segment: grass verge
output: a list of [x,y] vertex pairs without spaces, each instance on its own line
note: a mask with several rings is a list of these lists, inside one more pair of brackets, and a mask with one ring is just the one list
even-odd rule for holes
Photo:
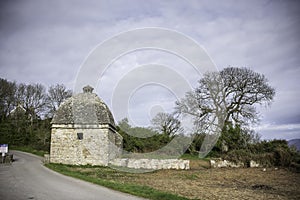
[[42,156],[43,158],[44,154],[48,154],[50,152],[39,150],[37,150],[32,147],[28,146],[11,146],[10,149],[15,150],[23,151],[26,152],[30,153],[40,156]]
[[[62,174],[76,178],[96,184],[119,191],[123,192],[137,196],[146,198],[154,200],[188,200],[188,198],[183,197],[173,194],[157,190],[147,186],[138,185],[130,183],[120,182],[116,180],[106,180],[98,177],[94,177],[90,176],[86,173],[81,171],[73,170],[73,166],[68,165],[56,164],[46,164],[46,168],[47,167],[53,170]],[[120,174],[120,172],[110,169],[105,169],[105,167],[99,167],[102,168],[101,172],[106,173],[105,175],[106,177],[111,176],[109,177],[114,176]],[[94,168],[90,166],[86,168]]]

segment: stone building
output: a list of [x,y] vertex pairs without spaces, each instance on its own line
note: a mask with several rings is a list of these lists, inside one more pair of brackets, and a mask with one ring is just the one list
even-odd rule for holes
[[89,86],[83,87],[83,92],[73,96],[61,104],[52,120],[51,133],[50,162],[57,163],[79,165],[84,165],[88,164],[93,165],[102,165],[107,166],[111,160],[117,158],[121,154],[122,148],[122,136],[117,133],[113,117],[107,105],[93,92],[93,88]]
[[51,135],[50,158],[50,163],[57,163],[77,165],[96,165],[109,166],[107,165],[119,166],[123,168],[144,169],[189,169],[189,160],[173,159],[145,159],[123,158],[121,157],[122,149],[122,136],[117,133],[114,120],[112,114],[107,106],[96,94],[92,93],[93,88],[89,86],[83,87],[83,92],[73,96],[61,104],[53,118],[51,124]]

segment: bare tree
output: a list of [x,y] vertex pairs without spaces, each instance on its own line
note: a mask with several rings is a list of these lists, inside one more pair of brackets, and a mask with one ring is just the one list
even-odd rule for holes
[[181,123],[175,116],[171,114],[161,112],[157,114],[151,121],[152,124],[154,129],[155,130],[167,135],[167,136],[171,137],[178,133],[182,132]]
[[26,93],[27,85],[22,83],[17,85],[17,89],[15,95],[15,106],[19,106],[20,105],[24,106]]
[[226,68],[220,72],[225,87],[224,88],[227,115],[225,121],[234,121],[240,123],[247,121],[254,122],[257,118],[257,114],[255,107],[256,104],[261,104],[270,105],[275,95],[275,89],[268,84],[268,81],[264,75],[253,71],[247,68],[231,68]]
[[71,90],[67,90],[65,86],[62,84],[55,84],[57,85],[53,85],[48,89],[48,93],[46,99],[48,111],[48,115],[51,117],[52,117],[62,102],[66,99],[72,96],[72,92]]
[[2,120],[7,117],[7,116],[13,108],[14,104],[14,94],[16,90],[16,84],[17,83],[8,81],[5,79],[0,78],[0,120]]
[[216,119],[225,123],[247,124],[256,122],[258,119],[257,111],[255,106],[258,104],[264,104],[269,105],[272,101],[276,91],[269,85],[267,80],[264,75],[255,72],[247,68],[238,68],[228,67],[219,72],[213,72],[205,74],[204,77],[199,80],[199,86],[194,91],[188,92],[184,98],[176,102],[176,108],[177,112],[194,116],[196,124],[200,124],[201,129],[209,128],[212,118]]
[[24,107],[28,115],[32,118],[40,117],[45,108],[46,94],[45,90],[46,91],[44,86],[40,84],[28,84],[30,85],[26,85],[26,87],[23,101]]
[[224,87],[220,75],[216,72],[204,74],[203,78],[199,80],[199,86],[194,91],[190,91],[186,93],[185,97],[180,100],[176,102],[176,112],[184,116],[184,118],[190,117],[195,122],[190,127],[194,132],[203,133],[214,134],[221,131],[225,117],[225,108]]

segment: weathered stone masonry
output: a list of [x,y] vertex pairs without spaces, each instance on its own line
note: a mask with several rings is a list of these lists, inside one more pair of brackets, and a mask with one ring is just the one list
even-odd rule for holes
[[50,162],[57,163],[80,165],[84,165],[88,164],[93,165],[102,165],[107,166],[110,160],[111,160],[120,156],[122,148],[122,137],[117,133],[112,115],[108,108],[105,104],[96,94],[92,93],[92,88],[88,86],[84,88],[84,92],[76,95],[66,100],[59,108],[52,121],[50,157]]
[[120,159],[114,159],[114,160],[110,162],[110,164],[121,167],[126,167],[136,169],[152,169],[156,170],[161,169],[177,169],[186,170],[190,169],[189,162],[189,160],[175,159],[140,159],[126,158],[122,158]]

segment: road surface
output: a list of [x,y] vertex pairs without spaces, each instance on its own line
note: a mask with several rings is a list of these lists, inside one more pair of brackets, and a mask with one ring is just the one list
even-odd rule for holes
[[0,164],[0,200],[24,200],[28,199],[43,200],[95,200],[142,200],[140,198],[123,193],[115,191],[90,183],[69,177],[60,174],[50,170],[42,165],[41,157],[26,153],[17,151],[13,151],[15,161],[11,164]]

